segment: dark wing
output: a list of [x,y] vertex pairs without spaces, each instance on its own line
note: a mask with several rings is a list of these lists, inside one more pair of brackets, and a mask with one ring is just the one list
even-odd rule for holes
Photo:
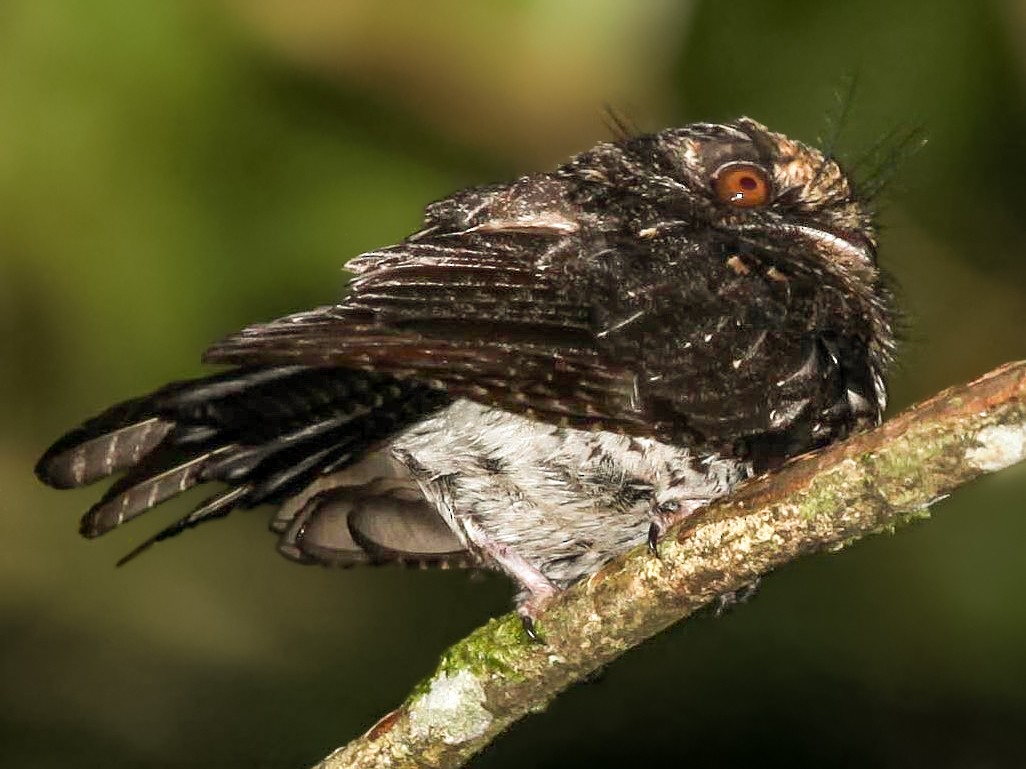
[[581,263],[591,256],[577,237],[525,232],[490,232],[432,236],[367,254],[347,265],[357,273],[345,302],[249,328],[213,346],[205,355],[206,361],[247,365],[255,361],[279,364],[340,365],[428,382],[450,393],[557,422],[614,428],[632,423],[642,430],[644,419],[635,402],[635,375],[629,363],[605,356],[597,343],[592,301],[581,298],[564,266]]
[[556,423],[623,431],[724,453],[747,453],[755,442],[771,444],[767,453],[793,453],[837,436],[824,430],[847,425],[867,388],[859,385],[853,400],[840,359],[862,364],[866,351],[836,350],[837,340],[852,341],[830,324],[843,315],[828,303],[844,294],[824,287],[824,275],[792,269],[791,262],[711,232],[692,238],[494,230],[426,236],[366,255],[349,264],[357,275],[344,302],[246,329],[210,348],[206,360],[247,365],[262,363],[348,366],[431,383],[449,393]]

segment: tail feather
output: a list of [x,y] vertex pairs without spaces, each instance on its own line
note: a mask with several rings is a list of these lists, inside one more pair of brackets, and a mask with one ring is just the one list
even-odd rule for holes
[[209,413],[213,404],[230,402],[243,393],[252,392],[261,386],[280,384],[283,380],[311,370],[294,366],[239,369],[196,380],[171,383],[146,396],[125,401],[110,408],[71,431],[54,443],[37,463],[34,471],[41,481],[55,488],[72,488],[87,485],[134,466],[164,442],[172,428],[177,430],[176,443],[184,443],[205,433],[204,440],[214,428],[222,430],[232,424],[223,415]]
[[[276,457],[293,449],[299,449],[302,454],[308,451],[307,446],[312,442],[320,443],[352,440],[356,437],[349,433],[350,425],[357,417],[345,414],[329,414],[324,416],[311,417],[309,424],[302,424],[294,429],[283,432],[275,438],[259,444],[240,447],[237,451],[207,465],[204,472],[205,479],[236,482],[248,476],[259,468],[264,467]],[[366,416],[371,409],[363,408],[358,411],[360,417]]]
[[278,501],[291,494],[299,491],[311,482],[338,458],[344,458],[348,465],[355,453],[351,447],[351,440],[339,446],[329,446],[311,454],[297,455],[295,462],[283,462],[277,471],[270,472],[261,480],[254,484],[249,500],[252,505]]
[[[174,424],[155,415],[111,429],[91,423],[87,423],[54,445],[36,465],[36,475],[46,483],[57,488],[72,488],[89,484],[134,465],[163,441]],[[95,435],[94,430],[103,430]]]
[[205,463],[213,457],[229,452],[234,446],[228,445],[209,451],[188,454],[176,461],[170,460],[168,456],[181,457],[181,452],[176,447],[133,469],[128,474],[111,486],[98,503],[92,506],[82,518],[80,532],[88,538],[95,538],[134,518],[161,503],[190,489],[202,481],[201,476]]
[[238,369],[202,379],[174,383],[143,397],[114,406],[57,441],[40,460],[35,469],[41,481],[58,488],[83,486],[119,472],[125,473],[82,518],[81,531],[87,537],[99,536],[195,486],[212,481],[229,487],[141,544],[121,562],[128,561],[154,544],[207,521],[226,516],[233,508],[283,502],[325,473],[344,469],[392,434],[446,404],[447,396],[420,383],[397,380],[387,375],[336,368],[278,367]]
[[202,523],[226,516],[245,495],[248,491],[248,487],[239,487],[216,495],[198,506],[189,513],[145,540],[124,556],[119,559],[116,565],[120,567],[137,557],[157,543],[181,533]]

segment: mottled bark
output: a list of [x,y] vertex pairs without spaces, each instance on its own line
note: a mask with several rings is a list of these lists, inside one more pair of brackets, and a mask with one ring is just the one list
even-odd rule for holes
[[651,636],[801,555],[843,547],[861,538],[927,516],[930,505],[976,477],[1005,468],[1026,457],[1026,362],[1009,364],[965,386],[951,389],[902,413],[880,427],[819,452],[794,459],[778,471],[749,482],[728,499],[707,508],[662,540],[658,559],[642,549],[632,551],[559,597],[537,623],[545,644],[528,641],[515,614],[495,619],[446,651],[436,672],[421,684],[399,708],[383,718],[369,732],[326,758],[318,768],[369,767],[459,767],[521,716],[544,708],[558,693]]

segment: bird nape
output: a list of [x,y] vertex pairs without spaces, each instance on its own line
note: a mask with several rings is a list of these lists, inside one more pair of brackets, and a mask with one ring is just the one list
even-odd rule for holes
[[277,506],[271,523],[282,554],[301,562],[346,566],[364,563],[466,564],[499,569],[517,582],[519,611],[529,622],[558,591],[763,469],[878,422],[885,404],[885,375],[894,348],[891,301],[877,266],[875,235],[868,203],[832,157],[745,118],[726,124],[695,124],[597,145],[554,170],[460,192],[427,206],[423,228],[400,243],[361,255],[346,265],[355,273],[347,297],[331,305],[245,329],[208,349],[204,360],[231,367],[209,377],[177,383],[111,408],[55,442],[36,466],[40,480],[61,489],[123,474],[82,519],[82,534],[97,537],[195,485],[217,484],[217,493],[129,554],[240,507]]

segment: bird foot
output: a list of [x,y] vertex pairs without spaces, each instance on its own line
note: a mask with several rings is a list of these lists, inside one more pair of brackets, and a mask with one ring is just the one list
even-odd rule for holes
[[536,624],[536,619],[558,594],[562,591],[546,580],[549,584],[540,591],[529,588],[525,588],[518,597],[517,612],[520,618],[525,634],[533,643],[544,644],[544,639],[538,631]]
[[685,500],[664,505],[654,511],[650,524],[647,539],[648,548],[651,554],[658,558],[659,554],[658,545],[666,531],[689,518],[699,509],[706,504],[709,500]]
[[536,629],[535,620],[551,601],[561,590],[536,567],[509,546],[495,541],[472,519],[466,519],[463,524],[468,537],[484,555],[515,581],[521,588],[517,602],[517,612],[520,617],[526,634],[533,642],[544,643]]

